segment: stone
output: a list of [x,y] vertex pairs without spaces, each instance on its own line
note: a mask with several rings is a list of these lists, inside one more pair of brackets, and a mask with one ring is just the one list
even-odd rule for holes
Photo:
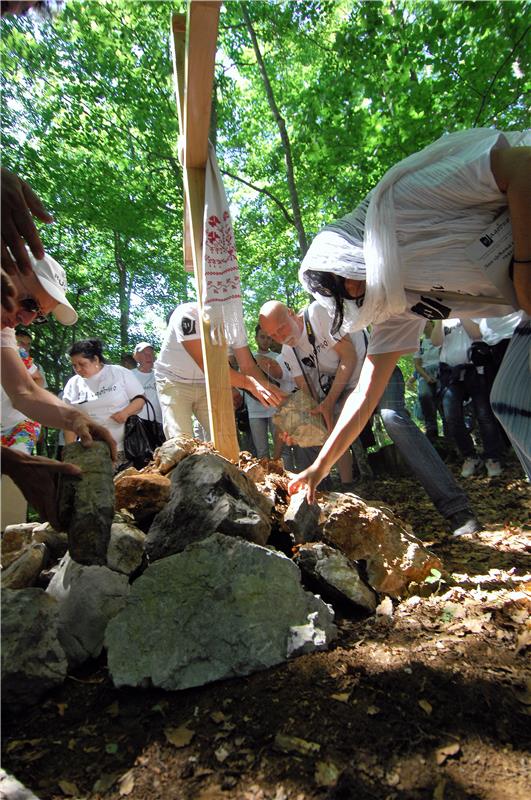
[[36,583],[40,573],[46,564],[48,553],[46,546],[42,544],[35,543],[28,546],[21,551],[19,556],[5,569],[1,572],[1,584],[3,589],[20,589],[32,586]]
[[2,684],[3,702],[15,708],[36,703],[46,691],[63,683],[67,670],[67,660],[57,637],[58,625],[58,608],[56,600],[49,596],[41,589],[32,587],[14,591],[2,590]]
[[3,800],[39,800],[34,793],[29,790],[19,781],[7,773],[4,769],[0,768],[0,797]]
[[63,461],[75,464],[81,468],[83,473],[81,479],[65,476],[61,477],[59,496],[59,517],[62,527],[68,534],[69,552],[72,558],[82,564],[89,565],[105,564],[114,510],[114,496],[113,467],[108,447],[105,443],[95,441],[91,447],[84,447],[79,443],[66,445],[63,452]]
[[368,505],[353,494],[330,493],[326,496],[324,510],[327,518],[323,530],[323,539],[335,545],[352,561],[366,560],[367,581],[376,592],[399,598],[405,593],[410,582],[422,582],[430,573],[433,568],[441,569],[441,561],[425,548],[421,541],[408,531],[397,517],[387,508]]
[[2,564],[5,564],[4,555],[10,552],[20,551],[23,547],[31,542],[32,533],[35,528],[39,527],[39,523],[35,522],[29,523],[21,523],[6,526],[1,538],[2,558]]
[[50,523],[46,522],[35,527],[32,533],[32,542],[41,543],[45,544],[52,557],[57,560],[61,559],[67,551],[68,547],[68,537],[66,533],[62,532],[58,532],[54,530]]
[[289,435],[294,443],[302,447],[322,446],[326,440],[328,434],[321,415],[311,416],[310,412],[318,405],[306,392],[300,389],[289,395],[288,399],[278,410],[273,419],[275,426],[280,432]]
[[183,550],[190,543],[207,537],[217,531],[232,536],[238,536],[259,544],[265,544],[271,532],[271,502],[259,492],[252,481],[240,472],[236,466],[214,453],[190,455],[176,467],[172,474],[172,494],[166,506],[155,518],[149,530],[146,542],[146,550],[149,559],[153,561]]
[[120,511],[125,509],[132,514],[137,524],[148,527],[157,513],[163,509],[170,497],[171,485],[170,478],[156,473],[137,473],[124,476],[118,475],[115,481],[116,509]]
[[284,515],[284,520],[289,530],[294,536],[295,543],[299,544],[310,541],[317,541],[321,539],[321,531],[320,524],[321,512],[319,506],[315,503],[310,505],[307,501],[306,496],[306,489],[296,493],[290,497],[289,505]]
[[107,554],[107,565],[110,569],[124,574],[129,576],[137,570],[142,564],[144,553],[144,545],[146,537],[142,531],[130,524],[122,522],[113,522],[111,529],[111,534]]
[[167,440],[154,452],[154,462],[160,473],[164,475],[171,471],[183,459],[197,450],[198,442],[193,439],[183,434]]
[[310,580],[311,588],[333,603],[338,603],[344,606],[353,605],[371,613],[375,611],[377,604],[377,595],[364,582],[360,576],[357,565],[347,559],[343,553],[321,542],[302,545],[297,551],[294,560],[301,570],[304,577]]
[[45,592],[56,601],[58,609],[58,638],[66,654],[70,665],[79,665],[91,657],[96,658],[102,651],[105,630],[109,621],[123,608],[130,591],[130,587],[127,576],[119,574],[104,566],[95,565],[85,566],[74,561],[66,554]]
[[135,581],[125,607],[108,625],[105,636],[109,671],[116,686],[156,686],[171,690],[183,689],[231,677],[249,674],[283,662],[289,657],[326,648],[336,635],[332,611],[323,601],[303,589],[300,583],[300,572],[292,561],[276,551],[217,533],[204,540],[190,545],[184,551],[154,563]]

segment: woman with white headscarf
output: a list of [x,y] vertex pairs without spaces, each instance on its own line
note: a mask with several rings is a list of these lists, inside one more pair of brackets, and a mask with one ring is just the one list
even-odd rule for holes
[[[427,318],[503,316],[520,307],[526,314],[506,355],[491,396],[493,408],[505,428],[526,471],[531,474],[530,384],[527,357],[529,346],[531,303],[531,218],[531,135],[522,133],[503,133],[490,129],[477,129],[448,135],[394,166],[353,213],[325,227],[315,238],[301,266],[299,276],[303,285],[334,317],[334,330],[348,333],[372,324],[368,353],[356,391],[349,398],[338,421],[314,464],[290,483],[291,493],[306,485],[309,502],[314,500],[315,488],[352,441],[357,438],[373,412],[401,355],[415,351]],[[479,261],[476,248],[492,244],[491,227],[495,221],[502,226],[507,210],[506,226],[512,224],[513,252],[511,282],[507,276],[493,276]]]

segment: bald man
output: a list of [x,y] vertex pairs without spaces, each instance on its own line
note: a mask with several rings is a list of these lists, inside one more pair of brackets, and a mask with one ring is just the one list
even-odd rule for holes
[[[282,345],[281,357],[288,371],[298,387],[311,395],[318,404],[313,414],[322,414],[327,430],[331,431],[347,396],[356,386],[366,350],[365,336],[361,331],[343,337],[338,334],[334,336],[330,333],[331,322],[327,312],[316,301],[298,313],[294,311],[281,302],[269,301],[260,308],[259,324],[261,329],[275,341]],[[337,463],[343,491],[353,490],[352,454],[348,451]],[[313,448],[303,448],[307,451]]]

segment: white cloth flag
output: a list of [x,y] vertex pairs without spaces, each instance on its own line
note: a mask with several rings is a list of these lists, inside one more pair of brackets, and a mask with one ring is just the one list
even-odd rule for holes
[[242,334],[245,330],[243,315],[240,280],[235,247],[234,236],[227,199],[218,166],[214,147],[209,142],[209,153],[206,168],[205,197],[205,206],[203,230],[203,249],[202,258],[203,280],[202,296],[204,317],[210,322],[212,342],[220,345],[223,332],[228,344],[232,345],[241,342]]

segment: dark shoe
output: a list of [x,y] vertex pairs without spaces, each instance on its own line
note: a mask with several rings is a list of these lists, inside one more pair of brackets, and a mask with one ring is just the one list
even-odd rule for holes
[[459,537],[464,535],[473,534],[483,529],[470,509],[464,509],[455,513],[448,518],[448,521],[451,528],[453,537]]

